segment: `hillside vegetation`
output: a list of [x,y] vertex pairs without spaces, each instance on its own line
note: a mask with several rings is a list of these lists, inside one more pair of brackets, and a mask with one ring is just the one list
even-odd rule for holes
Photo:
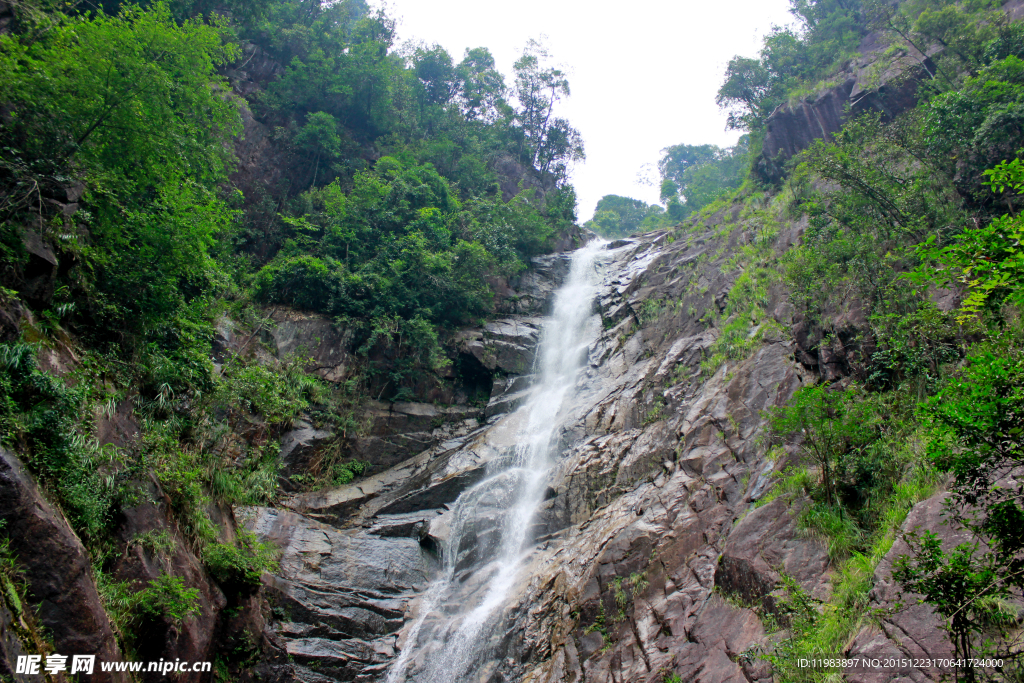
[[[800,455],[771,495],[812,501],[800,514],[801,527],[827,541],[835,572],[833,596],[823,605],[789,582],[782,612],[763,616],[778,629],[776,646],[760,654],[772,663],[778,681],[833,680],[841,668],[799,668],[798,659],[840,657],[861,628],[879,617],[869,599],[874,569],[891,546],[910,507],[944,485],[950,490],[948,522],[973,532],[974,542],[948,547],[930,530],[912,530],[904,538],[912,552],[897,560],[894,574],[906,595],[918,594],[942,616],[958,657],[1003,657],[1003,669],[957,669],[956,680],[1019,680],[1021,669],[1017,640],[1022,616],[1024,491],[1013,473],[1022,465],[1020,439],[1024,417],[1021,224],[1018,196],[1024,188],[1024,140],[1016,112],[1024,95],[1024,23],[1010,21],[997,2],[908,1],[903,3],[823,0],[792,3],[799,30],[775,28],[757,58],[737,57],[730,62],[717,102],[730,113],[729,124],[751,136],[744,187],[706,207],[705,213],[740,203],[745,213],[760,206],[763,239],[771,241],[782,223],[806,220],[801,241],[773,263],[739,253],[738,266],[746,270],[732,292],[720,341],[721,358],[746,355],[747,328],[759,317],[757,297],[746,307],[733,307],[739,295],[784,285],[793,308],[799,360],[819,371],[819,384],[799,390],[792,403],[772,414],[773,442]],[[781,181],[763,181],[761,144],[777,113],[825,98],[849,76],[863,44],[875,44],[874,73],[900,72],[888,89],[913,88],[916,105],[855,113],[848,107],[843,127],[786,161]]]
[[[283,493],[345,484],[371,471],[345,440],[366,432],[365,404],[437,399],[439,386],[460,387],[468,401],[490,391],[492,374],[463,365],[449,343],[460,329],[495,317],[508,284],[538,255],[579,243],[575,194],[566,173],[585,154],[578,131],[553,112],[571,88],[541,43],[528,44],[507,82],[484,47],[454,57],[437,45],[396,45],[394,20],[358,0],[209,1],[61,3],[27,0],[0,5],[0,442],[21,460],[70,524],[120,651],[140,659],[178,656],[185,624],[205,620],[219,681],[246,680],[262,657],[260,576],[276,565],[275,549],[234,526],[232,508],[276,502]],[[659,228],[667,244],[717,229],[722,237],[741,224],[755,237],[736,246],[721,271],[740,272],[730,293],[698,319],[719,332],[700,353],[703,379],[750,355],[766,338],[789,334],[811,381],[772,416],[764,447],[791,464],[766,498],[792,501],[802,530],[827,542],[833,573],[832,596],[820,602],[786,579],[774,609],[758,612],[772,633],[769,645],[745,655],[769,662],[778,681],[836,681],[838,667],[799,667],[798,660],[839,657],[862,627],[881,618],[870,599],[874,573],[913,505],[947,486],[950,523],[968,529],[974,541],[947,548],[928,530],[902,535],[911,552],[896,562],[895,579],[941,614],[958,657],[1001,657],[1002,669],[958,669],[957,679],[1021,680],[1019,636],[1024,612],[1024,449],[1024,255],[1024,22],[1010,21],[997,0],[790,0],[796,26],[771,30],[759,55],[731,59],[717,101],[742,137],[733,148],[685,144],[666,147],[659,163],[663,207],[616,195],[603,197],[588,228],[612,238]],[[0,542],[0,601],[19,621],[17,638],[27,652],[52,652],[52,629],[24,564],[32,543],[11,533]],[[311,374],[306,349],[281,359],[259,345],[279,309],[329,320],[348,364],[331,382]],[[825,102],[855,77],[877,104],[842,109],[842,124],[791,154],[764,151],[784,116]],[[283,477],[280,436],[299,423],[337,436],[302,474]],[[636,315],[640,326],[676,304],[654,300]],[[798,236],[779,258],[782,231]],[[765,310],[781,291],[785,310]]]
[[[84,542],[121,647],[128,654],[171,633],[206,599],[173,569],[151,581],[132,574],[119,559],[136,546],[161,558],[200,557],[238,611],[274,555],[222,520],[231,505],[272,502],[279,494],[278,438],[301,414],[344,435],[361,430],[354,408],[364,400],[421,397],[445,377],[461,380],[439,342],[457,326],[476,323],[494,314],[494,284],[522,272],[531,258],[570,238],[577,206],[566,168],[584,156],[580,135],[552,110],[570,87],[541,44],[529,42],[508,81],[483,46],[454,57],[437,45],[395,45],[394,19],[358,1],[68,3],[39,0],[0,4],[0,318],[0,440],[26,462]],[[305,374],[302,355],[281,362],[257,351],[267,305],[282,305],[327,316],[343,329],[355,361],[336,385]],[[125,539],[125,513],[151,497],[150,480],[170,502],[171,527]],[[303,487],[346,483],[368,466],[345,455],[339,445]],[[242,355],[212,353],[225,319],[252,343]],[[111,423],[139,433],[125,444],[96,436]],[[225,681],[255,645],[250,642],[219,664]]]

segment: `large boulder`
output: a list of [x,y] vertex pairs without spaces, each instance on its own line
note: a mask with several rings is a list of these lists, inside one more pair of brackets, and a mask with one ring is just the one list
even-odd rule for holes
[[325,445],[335,439],[335,434],[328,430],[319,429],[304,420],[296,420],[292,429],[281,436],[280,460],[282,465],[282,476],[287,477],[306,472],[315,461]]
[[825,545],[800,533],[797,523],[800,506],[795,507],[787,500],[781,497],[750,512],[730,533],[715,573],[715,584],[725,592],[737,595],[746,603],[761,603],[769,610],[776,610],[776,599],[773,593],[780,584],[782,572],[794,579],[812,596],[819,599],[826,599],[830,591],[829,558]]
[[[35,606],[40,623],[52,637],[55,651],[62,654],[95,655],[99,661],[120,661],[121,657],[109,620],[104,610],[92,575],[89,555],[64,518],[46,500],[19,459],[6,449],[0,448],[0,517],[5,523],[4,532],[10,540],[10,549],[24,571],[30,600]],[[106,683],[128,680],[124,674],[98,672],[90,680]]]
[[474,329],[463,331],[459,339],[459,351],[471,355],[487,370],[505,375],[524,375],[532,371],[540,334],[542,321],[537,318],[522,316],[504,318],[487,323],[482,329]]
[[349,332],[338,328],[331,319],[317,314],[302,312],[287,308],[278,307],[269,311],[269,316],[275,325],[264,333],[265,340],[269,342],[278,358],[284,360],[295,357],[310,361],[306,369],[331,382],[339,382],[345,379],[352,362],[350,350],[351,336]]
[[[163,619],[151,619],[139,627],[136,636],[137,659],[149,661],[180,659],[184,661],[211,661],[220,612],[228,605],[225,597],[219,588],[208,576],[202,563],[179,530],[172,514],[171,501],[154,478],[141,482],[140,503],[125,509],[116,535],[123,550],[113,568],[116,580],[129,582],[135,590],[144,589],[163,574],[180,577],[189,588],[198,588],[198,612],[175,624]],[[207,673],[178,673],[180,682],[205,683],[210,679]],[[160,674],[147,673],[142,675],[144,681],[164,680]],[[159,538],[159,542],[146,541]]]

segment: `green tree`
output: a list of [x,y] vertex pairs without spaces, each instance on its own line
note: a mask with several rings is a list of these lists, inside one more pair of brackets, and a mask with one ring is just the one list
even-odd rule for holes
[[13,164],[19,155],[52,162],[54,172],[69,172],[72,167],[84,167],[102,178],[106,193],[160,185],[170,176],[186,177],[211,187],[222,179],[232,159],[222,141],[241,129],[236,104],[217,92],[227,86],[215,68],[236,56],[236,46],[222,43],[219,28],[192,21],[177,26],[165,4],[157,4],[147,12],[129,5],[118,16],[63,18],[38,41],[11,35],[0,36],[0,76],[6,104],[14,115],[4,121],[5,135],[16,144],[4,150],[4,163]]
[[778,102],[773,96],[773,74],[757,59],[735,56],[727,65],[725,79],[716,96],[716,104],[728,112],[727,127],[730,129],[751,130],[760,125],[774,109]]
[[[942,287],[961,287],[967,291],[961,303],[959,320],[963,322],[978,315],[984,309],[996,312],[1005,304],[1020,306],[1024,301],[1024,290],[1020,287],[1024,274],[1024,251],[1020,248],[1024,237],[1024,219],[1020,215],[1004,214],[993,219],[986,225],[977,224],[956,235],[952,243],[941,247],[935,234],[915,248],[923,263],[908,277],[921,287],[932,281]],[[986,183],[997,195],[1003,195],[1012,212],[1014,198],[1024,190],[1024,165],[1019,158],[1011,162],[1003,162],[985,173],[989,179]]]
[[413,56],[413,70],[423,87],[426,103],[444,106],[453,101],[459,93],[461,84],[458,72],[449,53],[437,44],[429,48],[421,47],[416,49]]
[[463,111],[469,120],[479,120],[487,122],[493,122],[503,115],[508,106],[505,100],[507,90],[503,75],[496,70],[493,56],[487,48],[480,47],[466,50],[465,56],[458,66],[458,73],[461,80],[461,90]]
[[185,585],[183,578],[163,572],[157,579],[150,581],[148,586],[137,594],[136,603],[143,614],[151,618],[164,619],[176,625],[182,623],[187,617],[201,614],[199,589],[194,587],[190,588]]
[[[907,537],[913,554],[899,558],[893,574],[906,590],[918,593],[944,617],[957,657],[976,657],[983,643],[986,655],[1016,659],[1012,644],[988,638],[981,644],[978,637],[1005,634],[1016,625],[1015,616],[1000,613],[999,599],[1024,589],[1024,488],[1013,476],[1024,463],[1020,435],[1024,430],[1024,359],[1018,331],[1006,330],[967,359],[967,366],[921,408],[922,416],[931,429],[927,453],[940,470],[953,474],[947,520],[970,529],[979,540],[944,551],[938,538],[928,533]],[[967,681],[976,680],[973,668],[957,672]]]
[[641,224],[650,217],[660,216],[664,211],[661,207],[654,205],[648,205],[641,200],[615,195],[606,195],[599,200],[596,206],[594,218],[586,224],[587,228],[593,230],[602,236],[612,238],[623,237],[642,231]]
[[786,101],[791,92],[829,75],[842,65],[858,48],[861,38],[868,33],[862,0],[791,0],[791,12],[802,24],[799,30],[775,26],[765,37],[758,58],[736,56],[727,65],[725,80],[718,93],[716,103],[728,112],[728,127],[732,129],[758,131],[773,111]]
[[684,175],[690,168],[699,166],[716,161],[723,151],[715,145],[691,145],[681,144],[668,147],[661,150],[661,157],[658,163],[658,167],[661,177],[666,181],[672,181],[679,188],[685,186],[686,182]]
[[1003,479],[1024,463],[1024,449],[1018,436],[1024,431],[1024,356],[1013,334],[1008,331],[984,350],[980,350],[968,358],[968,364],[924,409],[924,416],[933,426],[933,436],[929,444],[929,454],[940,468],[954,475],[953,493],[960,505],[955,516],[989,542],[999,562],[1001,578],[1018,586],[1024,586],[1024,556],[1024,510],[1021,506],[1023,490],[1021,484]]
[[339,155],[342,147],[342,140],[338,133],[338,124],[336,120],[330,113],[320,111],[307,115],[307,121],[295,137],[295,144],[302,148],[307,150],[314,155],[314,166],[312,184],[315,185],[320,162],[322,156],[329,159]]
[[516,78],[513,92],[518,105],[515,115],[516,126],[520,136],[519,153],[522,158],[528,157],[531,163],[544,171],[557,170],[556,175],[564,176],[566,163],[582,160],[584,156],[582,141],[578,132],[564,119],[553,116],[554,108],[558,101],[570,95],[569,83],[564,72],[557,68],[543,65],[550,56],[545,47],[531,38],[522,56],[514,65]]
[[[663,149],[658,165],[662,178],[662,201],[669,201],[669,212],[679,214],[678,219],[707,205],[741,185],[748,171],[749,135],[743,135],[734,147],[723,149],[713,145],[676,145]],[[686,205],[674,209],[673,204],[678,205],[680,194]]]
[[858,391],[853,386],[842,391],[824,384],[799,389],[789,405],[775,409],[771,414],[771,427],[775,433],[788,436],[819,469],[821,488],[826,504],[836,506],[841,504],[840,491],[848,469],[854,461],[875,438],[876,433],[869,419],[871,414],[869,407],[858,395]]

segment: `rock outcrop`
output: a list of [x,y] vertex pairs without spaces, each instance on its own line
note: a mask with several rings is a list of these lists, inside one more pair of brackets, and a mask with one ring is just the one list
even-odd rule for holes
[[740,521],[729,535],[716,571],[715,582],[725,593],[735,595],[747,603],[762,605],[769,612],[778,612],[773,593],[780,584],[783,573],[795,580],[813,599],[826,600],[831,590],[828,552],[824,544],[799,532],[796,521],[799,509],[792,509],[786,500],[779,498],[764,506],[753,510]]
[[[95,655],[99,661],[119,661],[121,657],[109,620],[103,608],[91,570],[88,553],[65,520],[41,494],[34,481],[17,458],[5,449],[0,448],[0,517],[4,522],[4,533],[10,540],[10,549],[23,569],[32,601],[37,604],[37,618],[52,638],[55,651],[62,654]],[[91,680],[107,683],[127,681],[125,674],[99,672],[97,664],[97,671]],[[9,654],[17,652],[11,645],[4,648]]]
[[886,120],[892,120],[895,116],[916,106],[920,84],[936,71],[931,59],[940,49],[931,47],[925,55],[911,47],[903,56],[893,59],[884,54],[889,45],[881,33],[873,32],[865,36],[858,49],[858,56],[833,80],[833,84],[797,101],[780,105],[767,120],[762,151],[755,164],[755,171],[766,182],[777,182],[784,176],[784,163],[819,139],[831,139],[850,118],[869,112],[877,112]]
[[284,655],[283,660],[263,665],[263,676],[275,680],[319,681],[324,680],[367,680],[382,672],[395,653],[395,633],[400,627],[409,598],[429,582],[429,562],[425,559],[415,534],[399,533],[389,537],[369,529],[342,529],[292,512],[262,508],[239,509],[239,520],[261,537],[272,540],[282,551],[280,575],[267,578],[265,587],[275,611],[281,618],[272,637]]
[[[285,308],[274,308],[269,311],[269,318],[274,324],[265,330],[258,330],[280,361],[299,360],[307,361],[306,370],[330,382],[341,382],[350,374],[351,356],[351,336],[349,332],[339,328],[329,319],[316,314],[306,313]],[[241,342],[246,345],[251,344],[251,337]]]
[[[742,656],[766,637],[755,612],[716,597],[716,575],[723,595],[744,590],[718,559],[725,552],[734,568],[745,562],[758,573],[756,596],[768,600],[779,579],[773,564],[758,559],[773,552],[782,564],[811,560],[802,576],[812,591],[825,592],[827,558],[820,546],[801,544],[788,508],[772,504],[754,511],[733,529],[763,491],[774,467],[755,444],[768,407],[784,404],[809,373],[795,360],[796,345],[783,335],[767,335],[749,359],[726,362],[709,377],[700,368],[719,331],[700,322],[707,308],[723,309],[737,274],[722,272],[723,242],[736,248],[749,238],[742,230],[715,238],[716,226],[673,243],[664,232],[616,243],[608,250],[593,320],[597,336],[559,438],[565,454],[552,474],[531,534],[539,540],[503,612],[504,626],[490,644],[494,660],[486,670],[506,681],[661,681],[666,673],[679,672],[696,681],[769,681],[771,672],[756,657]],[[551,258],[524,281],[531,292],[521,314],[463,334],[461,349],[496,374],[484,423],[467,424],[449,438],[390,469],[340,489],[296,496],[283,503],[286,510],[252,509],[237,512],[248,528],[283,547],[282,569],[266,585],[288,617],[269,625],[269,637],[294,660],[265,663],[266,680],[377,680],[408,642],[408,631],[426,587],[440,569],[437,553],[449,532],[451,503],[514,448],[520,428],[516,411],[532,380],[525,374],[543,323],[534,316],[542,312],[568,265]],[[492,537],[484,517],[465,534],[455,565],[469,596],[482,588],[470,567]],[[770,544],[759,543],[757,530],[762,523],[778,530]],[[652,317],[648,302],[660,302],[660,313]]]

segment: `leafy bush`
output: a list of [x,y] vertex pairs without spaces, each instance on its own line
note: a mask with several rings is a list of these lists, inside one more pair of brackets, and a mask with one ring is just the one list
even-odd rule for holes
[[[1004,304],[1018,306],[1024,305],[1024,292],[1020,285],[1024,272],[1024,257],[1020,248],[1024,235],[1024,221],[1018,215],[1004,214],[993,219],[986,225],[976,225],[963,231],[949,244],[943,246],[934,234],[915,248],[923,263],[907,278],[919,286],[932,282],[943,287],[967,286],[967,295],[961,303],[958,320],[963,322],[974,318],[984,310],[996,315]],[[1024,191],[1024,164],[1018,158],[1010,162],[1003,162],[984,172],[989,178],[985,183],[998,195],[1004,195],[1012,212],[1014,196]],[[1021,62],[1022,77],[1024,81],[1024,62]]]
[[100,466],[120,460],[111,448],[102,448],[81,434],[87,428],[81,422],[86,399],[85,386],[69,387],[63,380],[38,370],[33,349],[26,344],[0,344],[0,438],[8,446],[19,444],[28,449],[24,461],[54,495],[76,530],[88,540],[95,540],[103,534],[126,477],[124,473],[109,482],[98,473]]
[[239,530],[237,544],[215,543],[207,546],[203,554],[203,559],[212,576],[225,590],[234,594],[249,594],[259,587],[261,574],[265,571],[274,571],[277,567],[277,550],[272,544],[259,542],[251,532]]
[[243,462],[215,468],[210,477],[211,492],[220,500],[230,505],[267,505],[275,500],[279,486],[279,473],[281,465],[279,454],[279,444],[273,440],[268,440],[262,447],[252,446]]
[[359,476],[363,474],[369,466],[369,463],[357,461],[349,461],[351,462],[336,463],[329,468],[328,475],[329,485],[336,486],[341,486],[349,483]]
[[147,587],[138,593],[137,603],[138,609],[142,615],[152,618],[165,619],[174,624],[178,624],[191,615],[196,615],[200,614],[199,589],[186,587],[183,578],[162,573],[157,579],[150,581]]
[[303,360],[297,358],[276,368],[272,368],[255,362],[248,362],[235,355],[224,365],[215,396],[215,403],[235,411],[240,410],[262,416],[270,426],[288,425],[299,412],[308,408],[311,402],[319,402],[327,399],[327,387],[317,378],[306,374],[301,367]]
[[254,295],[257,300],[268,303],[283,303],[302,309],[317,311],[344,312],[338,303],[345,290],[345,278],[341,264],[331,259],[323,260],[310,255],[284,257],[269,264],[259,271],[254,282]]
[[799,388],[790,404],[776,409],[771,413],[771,426],[776,433],[800,437],[797,441],[803,453],[811,458],[819,469],[821,490],[826,504],[833,505],[840,504],[840,490],[856,457],[863,454],[870,443],[875,440],[877,433],[872,422],[874,416],[868,404],[861,400],[857,389],[833,390],[827,384]]
[[[976,646],[977,633],[984,631],[979,605],[961,604],[976,597],[997,597],[1024,586],[1024,560],[1020,554],[1024,546],[1024,518],[1019,485],[1006,485],[1004,478],[1024,464],[1024,449],[1020,446],[1021,418],[1024,413],[1024,359],[1019,330],[1012,330],[967,357],[968,365],[922,408],[923,417],[933,427],[928,452],[939,468],[954,475],[950,489],[956,504],[951,507],[951,519],[974,532],[984,543],[963,544],[947,553],[929,536],[914,539],[914,556],[901,564],[902,576],[909,590],[917,590],[948,619],[952,638],[959,654],[968,657]],[[964,585],[964,592],[957,594],[959,602],[950,602],[949,585]]]
[[[980,598],[999,598],[1009,594],[1008,585],[999,579],[997,566],[978,557],[979,543],[960,544],[947,553],[942,548],[942,540],[933,533],[926,531],[919,535],[915,532],[905,536],[913,556],[899,556],[894,565],[893,576],[906,591],[918,594],[949,622],[945,624],[953,644],[955,657],[972,658],[979,656],[978,645],[975,634],[985,630],[992,605]],[[976,676],[971,672],[964,675],[964,680],[973,681]]]
[[162,552],[166,553],[171,551],[175,548],[176,544],[175,540],[166,529],[156,529],[143,533],[137,534],[129,543],[129,545],[136,545],[145,549],[151,552]]

